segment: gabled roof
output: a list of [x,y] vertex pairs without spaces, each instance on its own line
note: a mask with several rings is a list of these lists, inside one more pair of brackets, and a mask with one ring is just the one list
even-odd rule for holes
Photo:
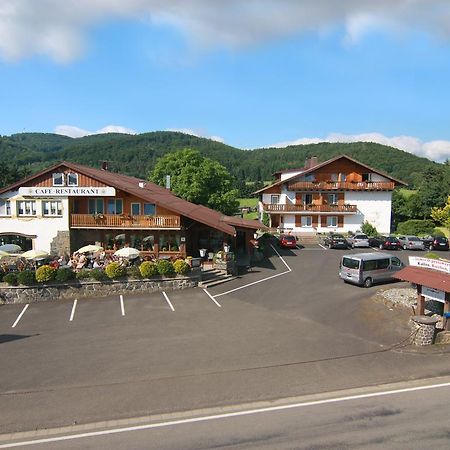
[[219,212],[206,207],[202,205],[197,205],[178,197],[169,190],[154,183],[133,177],[112,172],[106,170],[96,169],[75,163],[63,161],[29,177],[23,179],[11,185],[0,190],[0,194],[9,191],[14,190],[41,176],[52,172],[56,169],[63,166],[110,186],[114,187],[151,203],[166,207],[176,213],[234,236],[237,233],[235,227],[239,227],[253,229],[265,228],[265,226],[256,220],[248,220],[235,217],[226,216]]
[[[321,168],[338,160],[344,158],[353,162],[367,169],[372,172],[376,173],[393,181],[398,184],[406,186],[408,184],[401,180],[397,179],[386,173],[380,170],[371,167],[344,154],[345,155],[339,155],[322,163],[316,165],[301,172],[301,173],[293,175],[283,180],[278,181],[255,192],[255,193],[260,193],[272,187],[280,185],[289,181],[291,181],[297,177],[313,172],[319,168]],[[276,172],[276,173],[280,173],[291,172],[290,168],[289,170]]]
[[394,274],[393,277],[403,281],[406,281],[446,292],[450,292],[450,275],[447,273],[420,267],[412,266],[407,266]]

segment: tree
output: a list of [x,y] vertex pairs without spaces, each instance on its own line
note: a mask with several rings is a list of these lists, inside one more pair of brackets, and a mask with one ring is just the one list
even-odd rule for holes
[[441,208],[434,207],[431,212],[431,216],[435,221],[444,226],[450,229],[450,196],[449,194],[446,204]]
[[166,175],[170,175],[171,179],[171,190],[178,196],[196,204],[201,204],[220,211],[225,214],[232,214],[236,212],[238,205],[237,199],[238,191],[233,188],[234,184],[234,180],[228,172],[225,167],[218,162],[202,156],[199,151],[192,149],[186,149],[170,153],[159,159],[150,175],[150,180],[162,186],[165,186]]

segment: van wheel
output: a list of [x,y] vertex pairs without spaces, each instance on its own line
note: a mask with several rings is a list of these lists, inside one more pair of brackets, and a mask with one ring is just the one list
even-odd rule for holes
[[355,247],[355,245],[353,244],[351,244],[351,248],[354,249]]
[[380,244],[379,247],[379,249],[383,249],[383,244]]
[[407,246],[405,245],[403,245],[403,249],[406,250],[407,250]]
[[369,277],[365,279],[364,283],[364,287],[368,288],[372,287],[373,283],[373,282],[372,278]]

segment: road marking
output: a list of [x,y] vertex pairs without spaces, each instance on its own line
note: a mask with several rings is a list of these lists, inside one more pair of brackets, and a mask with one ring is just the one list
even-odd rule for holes
[[77,304],[77,299],[75,299],[73,305],[71,312],[71,314],[69,320],[69,321],[73,321],[74,316]]
[[284,259],[275,248],[270,243],[270,245],[275,252],[281,260],[288,270],[268,277],[245,285],[222,293],[217,294],[213,296],[215,298],[232,293],[233,292],[258,284],[269,280],[289,273],[293,271],[292,270],[289,266]]
[[324,249],[327,250],[327,248],[321,244],[319,242],[318,244],[319,246]]
[[203,289],[203,290],[208,296],[217,306],[221,308],[221,304],[217,302],[213,296],[206,290],[208,289]]
[[363,394],[354,395],[313,401],[259,408],[234,412],[183,419],[169,421],[156,423],[149,423],[135,426],[123,427],[106,430],[72,434],[50,438],[45,438],[6,444],[1,444],[0,448],[8,448],[32,445],[70,440],[128,432],[167,427],[192,423],[203,422],[257,414],[316,406],[369,398],[373,398],[426,390],[444,388],[450,387],[450,382],[445,383],[407,388]]
[[19,315],[16,320],[12,326],[12,328],[15,328],[18,323],[23,315],[27,309],[29,305],[30,304],[26,304],[22,311]]
[[165,299],[172,311],[176,311],[175,310],[173,306],[166,293],[163,291],[162,293]]
[[124,303],[123,296],[121,293],[120,297],[120,301],[121,311],[122,316],[125,316]]

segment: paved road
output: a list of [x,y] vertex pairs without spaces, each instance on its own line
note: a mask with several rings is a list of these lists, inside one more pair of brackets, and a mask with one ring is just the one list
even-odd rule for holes
[[440,380],[441,386],[430,387],[403,385],[377,389],[346,392],[334,397],[318,396],[283,404],[256,405],[232,411],[209,411],[193,416],[170,417],[165,420],[147,420],[118,424],[104,424],[95,429],[81,429],[65,432],[30,435],[4,443],[5,447],[15,443],[22,448],[32,448],[45,450],[94,449],[177,449],[192,450],[216,448],[227,449],[354,449],[403,449],[408,450],[428,448],[438,449],[449,449],[450,438],[446,414],[450,392],[450,379]]
[[[378,288],[364,289],[342,283],[337,277],[338,262],[342,252],[316,248],[281,252],[292,272],[222,295],[242,286],[288,270],[276,254],[265,265],[244,277],[211,290],[220,308],[201,288],[167,293],[169,301],[160,293],[143,296],[125,295],[123,309],[118,298],[80,300],[74,310],[73,302],[31,304],[14,327],[23,305],[8,305],[0,307],[0,335],[2,366],[0,393],[2,407],[0,433],[123,418],[288,397],[402,380],[450,374],[444,347],[416,350],[401,345],[410,332],[406,325],[408,312],[390,309],[369,299]],[[404,259],[407,252],[399,252]]]

